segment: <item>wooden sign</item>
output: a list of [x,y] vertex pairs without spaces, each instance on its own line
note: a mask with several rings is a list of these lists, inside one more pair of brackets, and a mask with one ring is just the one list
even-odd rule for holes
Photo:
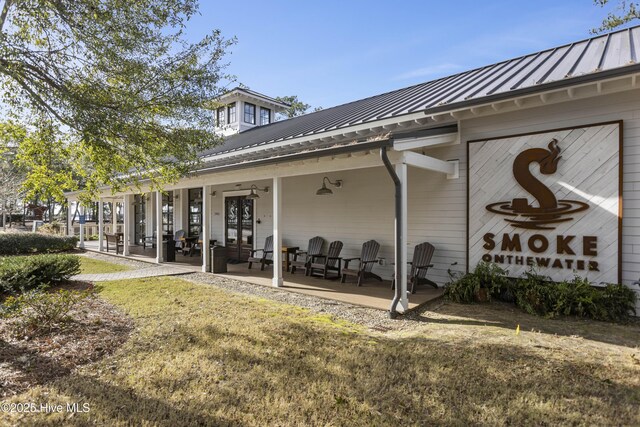
[[593,282],[620,283],[621,227],[621,121],[536,133],[468,141],[468,267],[472,270],[479,261],[493,262],[509,271],[509,276],[517,277],[533,265],[543,274],[557,281],[571,278],[576,274]]

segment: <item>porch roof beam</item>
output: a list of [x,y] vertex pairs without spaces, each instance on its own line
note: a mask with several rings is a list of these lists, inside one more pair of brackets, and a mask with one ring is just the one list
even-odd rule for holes
[[417,138],[412,138],[401,140],[396,140],[394,143],[394,150],[401,151],[423,148],[430,148],[438,146],[452,145],[458,143],[459,143],[458,134],[457,132],[454,133]]
[[427,170],[439,172],[451,175],[455,174],[455,164],[450,162],[445,161],[413,152],[407,151],[402,153],[401,162],[406,164],[412,166]]

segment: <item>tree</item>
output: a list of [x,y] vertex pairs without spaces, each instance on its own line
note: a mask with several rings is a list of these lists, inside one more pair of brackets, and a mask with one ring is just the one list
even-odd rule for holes
[[15,161],[16,156],[15,149],[15,133],[20,128],[11,128],[10,126],[0,125],[0,154],[3,154],[0,158],[0,220],[3,228],[7,229],[7,222],[11,223],[11,215],[16,212],[22,203],[24,194],[23,188],[24,174]]
[[283,114],[287,118],[291,118],[299,116],[305,114],[310,107],[311,109],[311,105],[305,103],[299,100],[297,96],[294,95],[290,96],[286,96],[278,97],[275,99],[290,106]]
[[[58,153],[64,155],[66,174],[83,177],[83,196],[87,201],[103,185],[112,186],[115,191],[149,178],[154,189],[181,176],[197,161],[197,152],[215,145],[214,118],[210,108],[221,93],[218,81],[229,77],[224,72],[226,64],[221,63],[226,50],[235,40],[224,39],[217,29],[196,43],[188,43],[183,35],[186,24],[198,11],[198,0],[4,0],[0,15],[0,80],[3,110],[28,130],[30,135],[22,140],[19,148],[22,153]],[[42,161],[27,168],[27,182],[35,188],[47,185],[46,178],[55,166]]]
[[[640,2],[623,0],[618,0],[618,3],[615,9],[615,12],[609,12],[599,28],[592,29],[591,32],[595,34],[615,29],[632,21],[640,18]],[[604,7],[611,2],[608,0],[594,0],[594,4]]]

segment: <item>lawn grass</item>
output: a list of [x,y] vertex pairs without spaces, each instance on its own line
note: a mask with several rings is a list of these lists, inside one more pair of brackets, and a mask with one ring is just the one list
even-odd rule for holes
[[85,256],[80,256],[81,264],[81,274],[95,274],[112,273],[131,270],[131,267],[124,265],[120,264],[116,264],[104,261]]
[[[90,412],[70,417],[66,414],[25,414],[20,420],[30,425],[168,425],[456,425],[485,424],[534,425],[640,425],[640,354],[637,347],[612,343],[617,328],[631,328],[631,336],[638,336],[638,326],[613,326],[608,342],[591,342],[583,338],[525,331],[519,332],[487,322],[484,326],[447,314],[429,323],[420,323],[410,332],[375,333],[363,327],[273,301],[232,294],[215,288],[166,277],[101,283],[100,296],[121,307],[135,320],[137,329],[130,340],[111,357],[82,369],[50,385],[36,388],[10,400],[16,402],[89,402]],[[13,414],[8,422],[15,422],[19,416]],[[607,324],[589,322],[603,329]]]

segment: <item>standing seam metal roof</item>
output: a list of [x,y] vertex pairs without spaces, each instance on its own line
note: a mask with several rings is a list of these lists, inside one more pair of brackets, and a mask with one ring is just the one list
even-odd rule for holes
[[570,83],[572,79],[634,65],[640,55],[640,25],[599,36],[475,69],[356,101],[268,125],[257,127],[230,137],[221,145],[203,153],[203,157],[235,151],[303,136],[311,135],[351,126],[404,115],[420,111],[438,110],[473,101],[480,103],[483,99],[501,94],[507,95],[511,92],[526,89],[544,90],[547,84],[564,81]]

